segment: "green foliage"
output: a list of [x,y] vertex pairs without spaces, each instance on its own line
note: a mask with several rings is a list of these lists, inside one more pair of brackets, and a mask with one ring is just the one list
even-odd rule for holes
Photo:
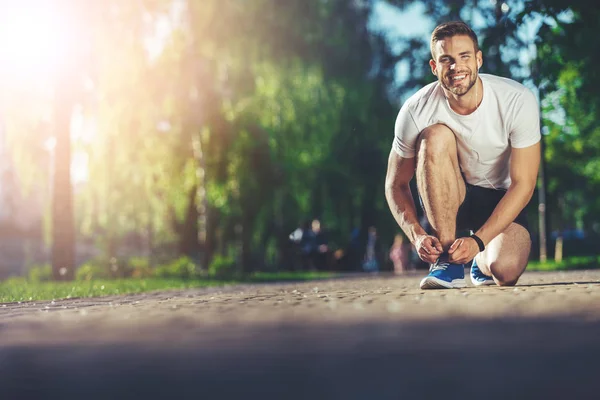
[[46,265],[37,266],[33,266],[29,269],[28,274],[28,279],[32,282],[47,282],[52,280],[52,269],[51,265],[46,264]]
[[600,265],[600,257],[596,256],[581,256],[577,257],[570,257],[559,262],[549,260],[546,262],[533,261],[528,264],[527,270],[536,271],[550,271],[567,270],[590,269],[597,269]]
[[549,132],[545,138],[548,184],[548,198],[552,229],[558,230],[575,226],[585,230],[598,232],[600,228],[595,222],[600,214],[600,202],[597,194],[600,190],[600,169],[598,165],[598,156],[600,149],[599,101],[596,88],[600,82],[595,71],[599,60],[596,42],[588,40],[595,35],[594,27],[597,23],[600,13],[597,7],[579,1],[567,2],[556,0],[537,0],[528,2],[526,11],[540,13],[546,17],[538,32],[536,40],[538,55],[536,80],[540,88],[543,99],[544,123]]
[[191,279],[198,276],[199,271],[198,267],[194,261],[188,257],[181,257],[176,259],[169,263],[155,268],[154,273],[155,277],[164,278]]
[[213,259],[209,266],[208,273],[209,271],[209,276],[220,278],[225,277],[230,277],[236,274],[236,259],[231,256],[225,256],[218,254],[213,257]]
[[32,280],[28,281],[27,277],[19,276],[12,276],[2,281],[2,284],[8,287],[16,287],[23,286],[28,284],[28,282],[33,282]]
[[308,272],[306,273],[259,273],[244,277],[239,277],[235,280],[219,279],[187,279],[165,278],[133,279],[99,280],[67,282],[32,282],[22,278],[14,277],[0,282],[0,303],[13,302],[50,300],[131,294],[144,292],[207,287],[233,284],[247,282],[267,282],[300,281],[328,278],[332,278],[336,275],[331,273]]
[[114,295],[120,295],[162,290],[196,288],[221,285],[232,282],[201,280],[161,279],[155,278],[151,279],[134,279],[100,280],[65,282],[38,282],[10,280],[0,282],[0,302],[34,301],[92,297]]
[[153,271],[150,265],[150,259],[143,257],[131,257],[127,262],[128,267],[131,271],[131,278],[148,278],[153,275]]
[[100,257],[88,261],[79,267],[76,271],[76,280],[82,280],[87,281],[101,279],[113,279],[133,277],[135,271],[135,277],[146,277],[150,275],[147,271],[149,268],[147,259],[137,257],[133,257],[126,261],[120,260],[114,257],[107,259]]
[[289,272],[256,272],[251,275],[250,280],[254,282],[270,282],[293,281],[305,281],[325,279],[335,278],[337,275],[334,273],[329,272],[313,271],[301,273]]
[[109,269],[104,266],[99,265],[91,263],[87,263],[77,268],[75,275],[75,279],[78,281],[87,281],[103,279],[107,279],[111,277]]

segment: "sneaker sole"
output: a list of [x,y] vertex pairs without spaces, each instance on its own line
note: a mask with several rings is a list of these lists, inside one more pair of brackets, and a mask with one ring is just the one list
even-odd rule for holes
[[466,284],[465,279],[456,279],[451,282],[449,282],[433,277],[425,277],[420,283],[420,289],[446,289],[461,288],[465,288]]
[[487,286],[496,285],[496,284],[494,280],[486,280],[482,282],[475,280],[471,278],[473,285],[478,287],[481,286]]

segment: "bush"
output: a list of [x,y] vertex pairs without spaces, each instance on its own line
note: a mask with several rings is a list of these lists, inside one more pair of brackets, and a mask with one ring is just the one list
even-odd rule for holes
[[25,277],[19,276],[11,276],[0,282],[6,287],[14,286],[17,287],[26,286],[27,284],[27,280]]
[[148,258],[140,257],[131,257],[127,262],[128,269],[132,278],[148,278],[152,276],[153,272],[150,267],[150,263]]
[[109,258],[111,259],[100,258],[89,260],[78,268],[75,276],[77,280],[87,281],[97,279],[113,279],[126,278],[131,276],[131,268],[127,264],[120,262],[115,257]]
[[79,281],[89,281],[99,279],[106,279],[110,277],[110,274],[106,267],[101,266],[90,262],[84,264],[77,269],[75,275],[75,279]]
[[121,278],[126,278],[131,276],[132,270],[128,264],[120,261],[115,257],[113,257],[108,261],[109,277],[114,279]]
[[213,257],[212,263],[211,261],[208,271],[210,276],[219,277],[228,277],[234,275],[236,271],[236,261],[234,257],[230,256],[217,255]]
[[48,264],[40,266],[34,266],[29,270],[28,275],[28,279],[33,282],[47,282],[52,280],[52,269],[51,265]]
[[154,271],[155,276],[162,278],[166,278],[189,279],[196,277],[197,275],[196,269],[197,267],[194,261],[188,257],[183,256],[165,265],[157,267]]

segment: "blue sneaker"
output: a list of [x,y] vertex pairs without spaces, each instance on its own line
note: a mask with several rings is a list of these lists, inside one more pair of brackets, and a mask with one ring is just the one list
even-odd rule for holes
[[462,288],[466,287],[466,283],[464,277],[464,264],[453,264],[447,261],[447,255],[442,255],[435,263],[431,265],[429,274],[420,281],[420,289],[439,289]]
[[471,280],[474,286],[495,285],[495,282],[492,277],[486,275],[481,271],[477,265],[477,264],[474,258],[470,271]]

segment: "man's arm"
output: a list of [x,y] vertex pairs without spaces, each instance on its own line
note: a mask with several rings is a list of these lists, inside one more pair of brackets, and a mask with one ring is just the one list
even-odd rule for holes
[[414,175],[415,165],[415,158],[404,158],[397,154],[393,149],[389,155],[387,172],[385,184],[385,195],[392,214],[400,227],[408,237],[413,245],[417,236],[425,233],[424,229],[420,226],[417,216],[416,209],[409,184]]
[[[506,193],[484,225],[475,233],[486,245],[510,225],[530,200],[535,189],[540,161],[540,141],[534,145],[522,148],[513,148],[511,154],[510,171],[511,185]],[[451,262],[460,263],[465,263],[471,260],[479,253],[479,247],[473,238],[459,238],[452,245],[449,250]]]
[[419,257],[425,261],[434,262],[442,251],[441,245],[436,238],[428,235],[418,221],[416,209],[410,188],[410,181],[414,175],[415,167],[415,158],[404,158],[399,155],[392,149],[389,156],[387,173],[385,184],[385,195],[392,214],[400,227],[417,250]]
[[475,233],[486,245],[509,226],[530,201],[534,192],[536,185],[540,160],[540,142],[531,146],[523,148],[513,148],[511,152],[510,172],[511,184],[507,192],[484,225]]

